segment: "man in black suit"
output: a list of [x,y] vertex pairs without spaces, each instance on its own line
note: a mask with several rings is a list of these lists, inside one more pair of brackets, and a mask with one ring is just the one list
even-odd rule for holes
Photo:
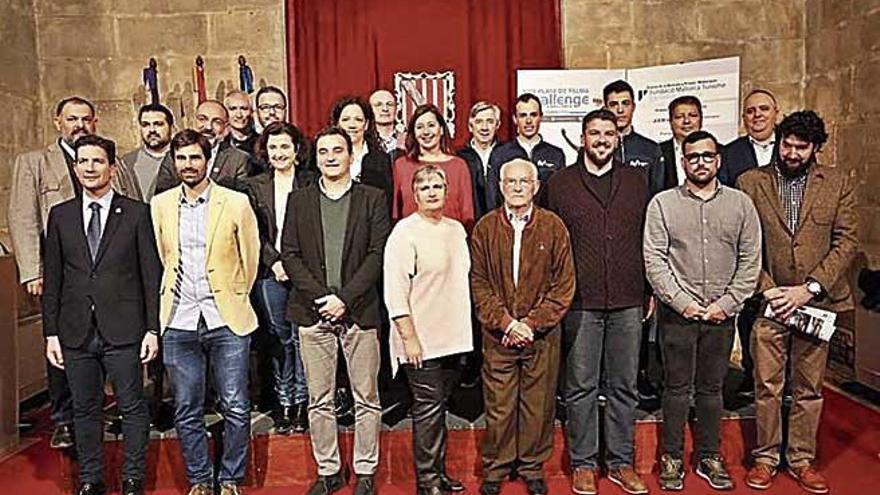
[[500,126],[501,111],[499,106],[486,101],[478,101],[470,109],[468,121],[468,128],[471,134],[471,138],[467,144],[457,152],[458,156],[466,161],[470,169],[473,186],[473,195],[475,222],[497,205],[488,202],[489,187],[487,182],[490,168],[489,162],[491,154],[497,144],[497,132]]
[[[774,95],[766,89],[754,89],[746,97],[744,101],[742,117],[747,134],[736,139],[722,148],[722,166],[718,174],[719,179],[724,185],[735,187],[737,178],[749,169],[767,166],[778,156],[778,141],[776,127],[779,108]],[[743,368],[743,378],[738,390],[742,398],[751,399],[754,395],[753,363],[750,344],[753,325],[757,317],[763,299],[759,294],[747,300],[736,318],[736,325],[742,352],[741,364]]]
[[767,166],[778,153],[776,126],[779,109],[775,96],[769,91],[764,89],[753,89],[744,100],[742,118],[747,134],[736,139],[725,146],[722,151],[722,161],[723,165],[718,176],[720,181],[725,185],[733,188],[740,174],[752,168]]
[[339,454],[334,402],[338,351],[341,346],[346,362],[355,403],[354,469],[357,479],[353,495],[372,495],[374,491],[374,476],[379,461],[379,434],[382,410],[378,396],[379,348],[377,333],[380,322],[378,281],[381,276],[383,249],[390,227],[385,197],[381,190],[353,181],[349,174],[352,157],[352,143],[348,133],[336,127],[329,127],[315,136],[315,149],[321,177],[314,186],[294,191],[289,196],[281,243],[281,258],[283,269],[296,289],[288,300],[287,318],[300,327],[301,352],[306,374],[309,397],[309,427],[313,452],[318,468],[318,478],[307,494],[312,495],[327,495],[341,489],[347,483]]
[[659,143],[661,154],[661,164],[649,178],[649,188],[652,195],[664,190],[680,186],[685,182],[685,174],[681,165],[682,161],[682,143],[689,134],[702,129],[702,123],[703,115],[701,102],[697,97],[690,95],[684,95],[673,99],[668,106],[668,116],[673,138]]
[[46,355],[52,365],[65,370],[73,396],[75,433],[80,472],[78,495],[105,494],[102,471],[103,420],[102,416],[104,373],[108,374],[114,388],[122,417],[125,459],[122,472],[122,494],[143,494],[143,481],[149,426],[147,405],[143,395],[142,365],[155,358],[158,352],[158,300],[161,269],[148,205],[113,192],[111,181],[116,172],[115,143],[95,135],[87,135],[75,141],[75,171],[84,194],[55,206],[49,214],[44,261],[43,327],[47,342]]
[[[208,139],[211,145],[211,159],[208,165],[210,179],[221,185],[234,189],[240,189],[243,185],[242,179],[248,176],[252,170],[258,170],[261,166],[246,153],[232,146],[226,138],[229,133],[229,113],[220,101],[213,100],[206,100],[197,106],[196,123],[196,130]],[[169,152],[162,161],[156,180],[155,195],[181,184],[173,158]]]

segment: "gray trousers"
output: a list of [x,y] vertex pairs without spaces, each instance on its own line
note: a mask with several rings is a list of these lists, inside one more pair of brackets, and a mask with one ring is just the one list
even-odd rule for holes
[[346,363],[355,407],[355,435],[353,455],[353,466],[356,474],[371,475],[377,470],[379,455],[379,437],[382,411],[379,399],[377,378],[380,359],[377,329],[362,329],[355,325],[348,325],[320,323],[310,327],[300,327],[301,350],[309,396],[308,417],[313,454],[318,468],[318,474],[324,476],[336,474],[341,468],[335,407],[336,376],[338,349],[341,344]]

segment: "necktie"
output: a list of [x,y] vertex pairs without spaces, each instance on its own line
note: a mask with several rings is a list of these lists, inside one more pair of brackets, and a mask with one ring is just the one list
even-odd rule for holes
[[88,207],[93,211],[87,229],[87,239],[92,259],[94,261],[96,257],[101,237],[100,213],[101,205],[96,202],[91,202]]

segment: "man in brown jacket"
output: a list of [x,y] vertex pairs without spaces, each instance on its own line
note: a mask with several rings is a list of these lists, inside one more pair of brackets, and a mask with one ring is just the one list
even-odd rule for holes
[[500,187],[505,206],[491,211],[478,222],[472,235],[472,291],[478,317],[482,324],[484,358],[482,372],[487,426],[483,444],[484,480],[480,490],[483,495],[496,495],[500,492],[501,482],[514,468],[525,480],[530,495],[548,493],[543,479],[542,466],[552,453],[553,424],[560,343],[559,323],[570,305],[575,291],[575,274],[568,233],[563,223],[555,214],[533,205],[533,199],[539,187],[538,172],[535,165],[525,159],[515,159],[501,166]]
[[757,445],[753,452],[755,463],[745,481],[754,489],[768,489],[780,463],[782,436],[781,412],[785,375],[786,360],[790,360],[791,391],[794,399],[790,411],[786,458],[790,473],[804,489],[813,493],[829,492],[828,483],[815,467],[816,435],[823,403],[822,388],[829,343],[790,330],[778,321],[784,321],[799,308],[808,305],[839,313],[852,311],[854,307],[850,289],[845,274],[856,250],[857,242],[853,186],[844,171],[817,164],[816,156],[827,138],[824,123],[814,111],[800,111],[787,116],[779,125],[780,140],[779,151],[773,166],[749,170],[738,178],[737,186],[752,198],[760,216],[764,234],[764,260],[758,288],[776,316],[773,320],[759,316],[754,326],[751,341],[756,392]]

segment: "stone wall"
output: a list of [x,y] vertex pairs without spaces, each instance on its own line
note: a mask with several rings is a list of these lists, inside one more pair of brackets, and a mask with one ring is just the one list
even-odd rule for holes
[[3,130],[0,134],[0,241],[9,246],[7,231],[7,218],[6,214],[12,170],[13,161],[16,154],[36,146],[42,142],[38,130],[39,87],[34,15],[31,0],[13,0],[0,3],[0,65],[0,106],[7,116],[4,120]]
[[874,270],[880,268],[880,153],[880,100],[877,96],[877,85],[880,80],[880,0],[806,0],[805,107],[816,109],[830,125],[831,142],[823,154],[823,160],[828,163],[834,163],[850,172],[857,186],[858,211],[861,222],[860,236],[863,250]]
[[182,124],[192,123],[194,97],[192,72],[196,55],[202,55],[205,61],[206,85],[208,98],[221,98],[230,89],[237,89],[239,84],[237,56],[244,53],[255,75],[255,87],[268,84],[286,87],[286,57],[284,23],[284,0],[77,0],[41,0],[35,3],[39,58],[41,121],[50,136],[55,135],[50,120],[52,108],[59,99],[71,94],[78,94],[95,102],[98,107],[98,132],[116,139],[122,151],[139,145],[136,123],[136,111],[148,98],[141,83],[143,70],[151,56],[157,58],[161,99],[179,117],[182,111],[187,117]]
[[565,62],[567,68],[623,68],[667,64],[712,58],[740,56],[743,92],[758,86],[769,89],[776,94],[783,109],[798,108],[802,102],[803,61],[805,48],[804,33],[804,0],[601,0],[562,0]]

